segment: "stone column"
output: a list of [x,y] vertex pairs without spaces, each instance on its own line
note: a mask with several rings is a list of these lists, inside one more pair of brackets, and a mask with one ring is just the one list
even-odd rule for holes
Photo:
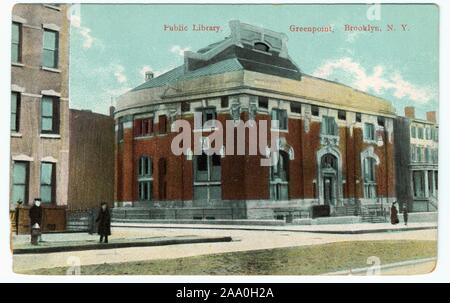
[[429,193],[428,180],[428,172],[427,170],[423,170],[424,176],[424,191],[425,195],[424,195],[426,198],[429,197]]

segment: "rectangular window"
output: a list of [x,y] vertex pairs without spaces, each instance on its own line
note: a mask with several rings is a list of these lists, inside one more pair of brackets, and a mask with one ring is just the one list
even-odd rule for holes
[[369,123],[365,123],[364,126],[364,137],[367,141],[368,140],[374,141],[375,139],[375,128],[373,124]]
[[411,126],[411,136],[412,138],[416,138],[417,134],[416,131],[416,127],[415,126]]
[[292,113],[301,114],[301,105],[300,103],[292,102],[290,104],[291,107],[291,111]]
[[141,156],[139,160],[138,167],[138,195],[139,201],[150,201],[152,197],[152,189],[153,183],[152,170],[153,172],[152,166],[152,162],[150,158],[145,156]]
[[314,116],[319,116],[319,108],[320,107],[313,105],[311,107],[311,114]]
[[201,155],[195,156],[194,161],[194,174],[195,178],[194,185],[194,199],[197,200],[208,201],[221,199],[221,156],[215,154],[208,156],[204,153]]
[[321,133],[325,135],[331,135],[335,136],[338,134],[338,130],[336,122],[334,118],[335,117],[323,116],[322,119],[321,129]]
[[59,99],[54,97],[47,96],[43,96],[41,102],[41,133],[54,134],[59,134]]
[[259,96],[258,99],[258,104],[259,108],[269,109],[268,108],[268,97]]
[[57,31],[47,30],[49,29],[44,29],[43,42],[43,61],[42,63],[44,67],[55,68],[59,67],[58,66],[58,58],[59,38],[59,34]]
[[20,128],[20,112],[21,104],[20,93],[14,92],[12,92],[11,97],[11,119],[10,124],[12,133],[13,132],[19,132]]
[[385,125],[385,118],[380,116],[378,117],[377,118],[377,124],[380,126],[384,127]]
[[431,162],[430,148],[429,150],[429,148],[425,148],[425,162]]
[[423,127],[418,127],[418,138],[420,139],[424,139],[424,131]]
[[224,108],[228,108],[229,104],[229,100],[228,96],[222,96],[221,99],[221,107]]
[[160,115],[158,119],[159,121],[159,134],[163,134],[167,133],[167,122],[168,124],[167,116],[165,115]]
[[415,162],[417,160],[416,157],[416,147],[413,145],[410,146],[411,156],[411,161]]
[[376,166],[376,162],[374,158],[366,157],[363,162],[364,168],[364,185],[365,197],[371,199],[377,198],[376,197],[376,190],[377,186],[376,181],[376,175],[375,170]]
[[150,118],[146,118],[138,119],[134,120],[134,129],[135,137],[148,136],[152,134],[153,132],[153,118],[149,117]]
[[424,171],[413,171],[413,186],[414,196],[420,198],[425,196],[425,188]]
[[338,112],[338,119],[341,120],[346,120],[346,111],[340,110]]
[[271,125],[272,129],[287,130],[288,126],[288,122],[287,111],[282,109],[273,108],[271,114]]
[[215,126],[215,120],[217,119],[217,115],[216,110],[213,106],[209,108],[202,108],[197,111],[201,112],[201,116],[202,120],[201,121],[201,125],[196,125],[196,129],[207,129],[214,128]]
[[41,162],[40,189],[40,197],[43,203],[51,203],[55,202],[55,193],[56,171],[56,167],[55,163],[45,162]]
[[11,58],[12,62],[17,63],[21,62],[21,56],[22,42],[21,44],[22,38],[22,27],[20,23],[14,22],[12,24],[12,31],[11,52]]
[[25,203],[23,204],[28,204],[28,193],[29,171],[29,163],[22,161],[14,161],[13,168],[12,182],[13,182],[12,186],[11,203],[14,204],[20,201]]
[[423,158],[422,153],[422,148],[418,147],[416,147],[417,153],[417,160],[418,162],[422,162]]
[[362,121],[362,117],[361,113],[356,113],[355,118],[356,122],[361,122]]
[[190,110],[190,103],[188,102],[182,102],[181,105],[181,111],[184,112],[189,112]]
[[124,125],[123,118],[119,118],[118,120],[117,127],[117,141],[119,142],[123,141],[124,137]]

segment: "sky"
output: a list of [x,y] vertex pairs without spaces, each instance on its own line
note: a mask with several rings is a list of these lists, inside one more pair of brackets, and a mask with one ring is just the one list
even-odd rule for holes
[[[80,109],[86,109],[106,114],[117,96],[142,83],[146,71],[151,70],[156,76],[182,64],[184,50],[195,51],[207,45],[221,40],[229,35],[228,21],[236,20],[284,33],[288,36],[288,53],[304,73],[339,82],[391,101],[399,115],[403,115],[405,106],[416,106],[416,117],[425,118],[425,112],[438,109],[439,8],[434,5],[382,5],[376,7],[364,4],[351,5],[169,5],[81,4],[73,6],[71,19],[70,74],[70,107]],[[334,31],[316,33],[291,31],[290,26],[305,27],[331,27]],[[355,31],[344,31],[346,24],[353,26],[380,26],[381,32]],[[219,32],[192,31],[193,24],[222,26]],[[164,30],[164,25],[187,25],[189,30],[184,32]],[[388,25],[393,25],[395,30],[387,31]],[[406,23],[406,31],[401,27]]]

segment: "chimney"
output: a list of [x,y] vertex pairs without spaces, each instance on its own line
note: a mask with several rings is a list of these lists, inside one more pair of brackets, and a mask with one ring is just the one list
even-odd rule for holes
[[114,117],[115,107],[111,105],[109,108],[109,113],[110,117]]
[[152,71],[148,71],[146,72],[145,73],[145,82],[152,80],[154,77],[154,73]]
[[413,106],[409,106],[404,108],[405,114],[406,117],[411,119],[415,119],[415,108]]
[[435,123],[437,122],[436,111],[430,111],[426,113],[426,120],[430,122]]

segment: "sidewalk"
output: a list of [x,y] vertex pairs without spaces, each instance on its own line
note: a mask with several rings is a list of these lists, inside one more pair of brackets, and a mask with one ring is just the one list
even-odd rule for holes
[[53,234],[43,234],[43,241],[36,245],[31,245],[30,240],[28,235],[13,236],[13,251],[14,255],[21,254],[52,253],[57,252],[82,251],[87,250],[112,249],[134,247],[140,247],[159,246],[183,244],[208,243],[217,242],[230,242],[232,237],[206,237],[191,235],[182,235],[170,237],[144,237],[122,238],[116,238],[112,237],[107,244],[98,242],[98,236],[84,233],[71,234],[57,233]]
[[135,222],[113,222],[111,226],[116,227],[145,228],[189,229],[193,229],[234,230],[271,231],[302,232],[336,234],[363,234],[370,233],[391,232],[410,231],[432,229],[437,229],[437,222],[411,223],[406,226],[402,224],[393,225],[389,223],[368,223],[313,225],[296,225],[274,226],[237,225],[195,224],[171,224],[151,223],[145,222],[139,223]]

